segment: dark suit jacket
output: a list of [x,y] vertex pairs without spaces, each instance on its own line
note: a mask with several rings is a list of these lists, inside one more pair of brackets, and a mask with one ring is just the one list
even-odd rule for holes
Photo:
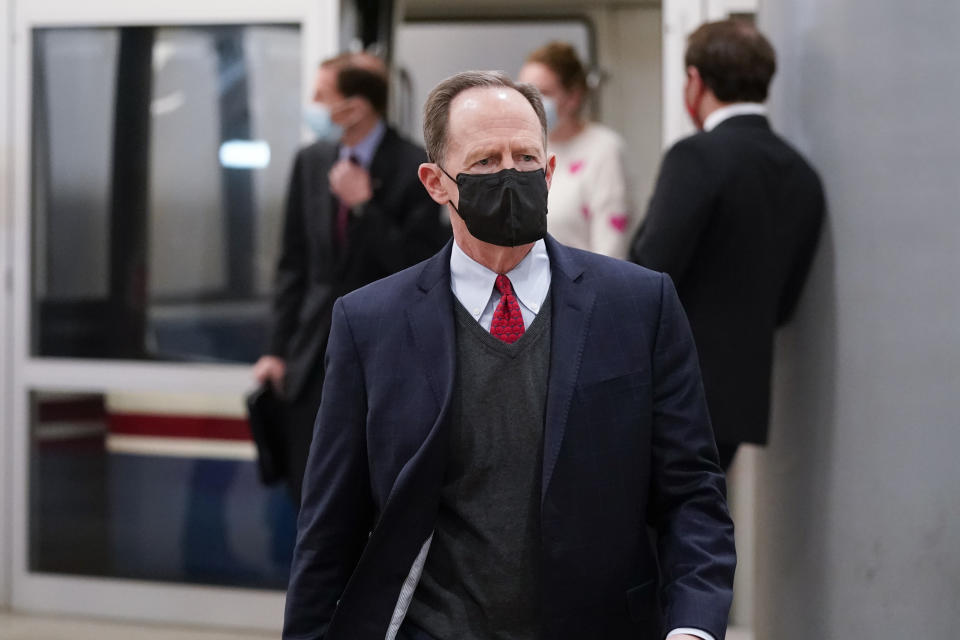
[[[723,638],[730,601],[735,558],[732,529],[689,328],[669,278],[628,263],[565,247],[548,238],[552,275],[552,337],[543,449],[541,508],[542,556],[536,559],[542,575],[543,639],[658,639],[672,627],[697,627]],[[446,460],[455,372],[455,322],[448,247],[429,261],[343,297],[335,306],[322,402],[308,464],[287,604],[284,639],[383,639],[403,583],[420,549],[434,528]],[[651,547],[647,523],[659,532],[659,552]],[[665,580],[658,588],[658,561]]]
[[449,229],[441,220],[441,209],[430,197],[418,179],[417,168],[427,159],[423,149],[405,140],[388,127],[369,167],[374,196],[350,222],[346,252],[336,246],[334,228],[338,202],[329,189],[328,173],[338,158],[338,146],[320,141],[304,148],[297,154],[289,187],[281,251],[278,263],[269,353],[285,358],[287,366],[286,392],[291,399],[297,397],[314,369],[321,366],[334,301],[346,293],[424,260],[438,250],[449,236]]
[[633,243],[630,259],[651,269],[667,272],[674,281],[696,339],[707,397],[718,442],[732,444],[743,442],[766,443],[774,329],[791,317],[810,266],[818,238],[825,207],[821,181],[806,161],[771,129],[766,117],[749,115],[730,118],[713,129],[682,140],[666,153],[645,220]]

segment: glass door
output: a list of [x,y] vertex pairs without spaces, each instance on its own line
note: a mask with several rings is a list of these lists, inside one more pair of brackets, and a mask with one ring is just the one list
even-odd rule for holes
[[269,302],[288,174],[302,134],[300,115],[317,60],[336,51],[337,4],[334,0],[210,3],[169,0],[131,3],[38,0],[15,4],[13,268],[10,409],[13,473],[12,604],[24,610],[278,630],[295,528],[292,507],[282,489],[263,487],[259,482],[242,399],[251,386],[250,366],[264,347]]

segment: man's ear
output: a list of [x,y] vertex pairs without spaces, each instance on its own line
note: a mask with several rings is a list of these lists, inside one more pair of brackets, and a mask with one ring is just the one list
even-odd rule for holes
[[439,204],[444,205],[452,200],[451,194],[444,185],[442,180],[443,174],[437,164],[428,162],[420,165],[418,171],[418,176],[420,180],[433,200]]
[[545,171],[545,175],[548,191],[552,183],[552,178],[555,170],[556,164],[556,154],[550,154],[547,163]]
[[698,69],[693,66],[688,66],[686,70],[687,76],[687,82],[685,88],[685,92],[688,99],[692,101],[699,97],[704,87],[703,80]]
[[686,71],[687,77],[684,87],[684,105],[691,120],[697,129],[703,129],[703,124],[700,111],[702,100],[704,95],[705,85],[698,69],[693,66],[689,66]]

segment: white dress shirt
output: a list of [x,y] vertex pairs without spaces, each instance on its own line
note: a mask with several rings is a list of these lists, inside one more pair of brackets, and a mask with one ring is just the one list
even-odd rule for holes
[[349,160],[351,157],[356,159],[360,166],[368,170],[375,154],[386,132],[386,124],[380,119],[367,135],[353,146],[349,146],[341,144],[338,149],[338,160]]
[[[451,287],[455,296],[472,317],[482,325],[486,331],[490,331],[493,316],[502,295],[493,287],[498,274],[472,259],[454,242],[450,260],[451,274]],[[549,291],[551,279],[550,264],[544,241],[539,239],[519,264],[506,274],[518,300],[525,328],[529,327],[544,302]]]
[[[472,259],[454,242],[450,259],[451,275],[451,287],[455,296],[472,317],[480,323],[486,331],[490,331],[493,315],[502,295],[493,287],[498,274]],[[529,327],[542,305],[549,291],[551,276],[549,257],[543,240],[539,240],[517,266],[505,275],[509,278],[518,300],[525,328]],[[666,637],[688,634],[706,640],[715,640],[712,635],[697,629],[679,628],[671,631]],[[418,577],[426,554],[421,550],[422,559],[418,558],[417,573]]]
[[757,115],[768,116],[768,110],[765,104],[749,102],[740,102],[731,104],[717,109],[710,113],[704,121],[703,127],[704,131],[710,131],[729,118],[746,115]]

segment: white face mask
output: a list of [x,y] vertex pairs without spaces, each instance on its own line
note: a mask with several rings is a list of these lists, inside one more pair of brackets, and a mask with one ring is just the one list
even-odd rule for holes
[[542,101],[546,117],[546,124],[548,132],[554,129],[557,123],[558,117],[558,109],[556,100],[549,97],[542,97]]
[[303,118],[306,123],[314,133],[318,139],[330,142],[337,142],[341,139],[344,132],[343,127],[332,120],[330,108],[325,105],[318,103],[310,103],[304,110]]

